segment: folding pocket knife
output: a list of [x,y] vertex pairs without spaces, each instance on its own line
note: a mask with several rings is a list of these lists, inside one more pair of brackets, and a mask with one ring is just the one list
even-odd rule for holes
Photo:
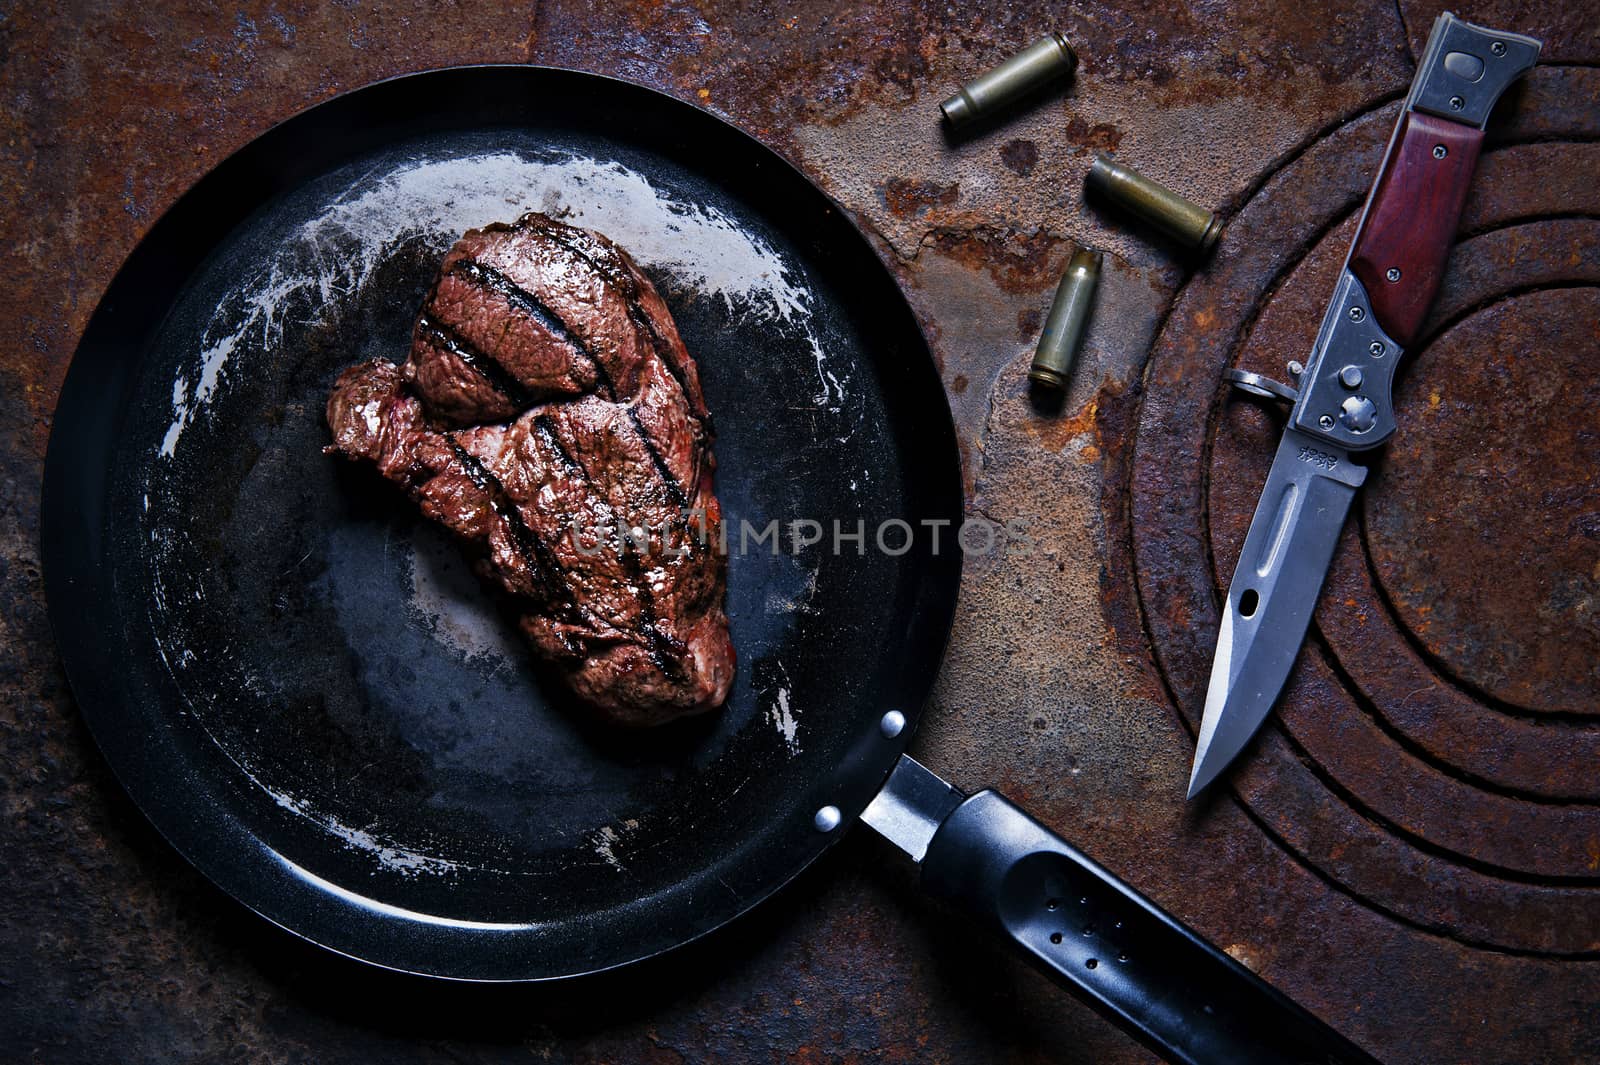
[[1305,367],[1289,366],[1299,385],[1291,387],[1250,372],[1230,369],[1228,377],[1237,388],[1292,404],[1285,430],[1252,519],[1224,607],[1188,793],[1191,798],[1211,783],[1245,747],[1274,704],[1298,654],[1345,518],[1368,470],[1350,457],[1381,446],[1396,430],[1391,394],[1394,369],[1405,348],[1417,338],[1436,291],[1482,143],[1490,110],[1511,82],[1535,64],[1542,44],[1526,36],[1477,27],[1446,12],[1437,18]]

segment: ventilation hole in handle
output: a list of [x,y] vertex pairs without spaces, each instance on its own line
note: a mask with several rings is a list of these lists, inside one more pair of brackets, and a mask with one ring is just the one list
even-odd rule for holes
[[1061,932],[1053,932],[1049,937],[1052,944],[1060,944],[1064,938]]
[[1087,968],[1092,970],[1098,967],[1098,960],[1094,958],[1088,958],[1085,963]]
[[1259,595],[1254,589],[1246,589],[1240,597],[1239,609],[1241,616],[1248,618],[1253,616],[1259,606]]
[[1046,899],[1045,908],[1052,911],[1057,909],[1060,904],[1060,900],[1056,898]]

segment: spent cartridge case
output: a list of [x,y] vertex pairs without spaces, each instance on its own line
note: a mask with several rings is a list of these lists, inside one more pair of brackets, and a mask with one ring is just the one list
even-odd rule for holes
[[999,65],[962,86],[956,93],[940,105],[944,118],[952,129],[959,129],[1018,100],[1053,80],[1070,75],[1076,67],[1076,55],[1061,33],[1051,33]]
[[1070,373],[1089,315],[1100,272],[1102,257],[1100,252],[1080,248],[1071,259],[1058,287],[1042,330],[1037,350],[1029,371],[1030,380],[1046,387],[1063,390],[1067,388]]
[[1223,228],[1222,220],[1214,213],[1119,162],[1106,153],[1097,153],[1088,175],[1087,184],[1090,190],[1139,217],[1185,245],[1208,255],[1216,245]]

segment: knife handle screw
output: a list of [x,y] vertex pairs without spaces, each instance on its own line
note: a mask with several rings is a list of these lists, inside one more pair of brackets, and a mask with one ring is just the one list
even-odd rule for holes
[[1496,41],[1491,44],[1491,53],[1497,57],[1505,56],[1506,51],[1506,46],[1504,42],[1500,41]]
[[1375,359],[1383,356],[1385,352],[1384,346],[1381,342],[1375,341],[1369,346],[1369,352]]
[[1355,322],[1359,322],[1363,321],[1365,317],[1365,313],[1364,309],[1358,306],[1352,306],[1349,310],[1348,315],[1351,321]]
[[1324,414],[1319,419],[1318,425],[1325,430],[1332,429],[1335,423],[1334,418],[1330,415]]
[[1463,109],[1465,105],[1464,99],[1459,96],[1452,96],[1449,101],[1450,108],[1455,111],[1459,111]]
[[1387,270],[1385,275],[1388,282],[1393,283],[1398,282],[1402,276],[1401,272],[1398,268],[1392,267]]
[[1441,144],[1435,146],[1432,151],[1434,159],[1443,159],[1447,156],[1448,151],[1445,145]]
[[1287,365],[1287,370],[1290,376],[1298,378],[1304,373],[1304,365],[1299,360],[1290,360]]

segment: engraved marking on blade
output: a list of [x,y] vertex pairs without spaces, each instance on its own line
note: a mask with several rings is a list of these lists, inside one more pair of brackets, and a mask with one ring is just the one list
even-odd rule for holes
[[1286,485],[1280,499],[1271,530],[1256,568],[1257,575],[1265,578],[1274,570],[1279,555],[1287,538],[1299,491],[1299,485],[1292,482]]
[[1309,446],[1302,446],[1299,450],[1297,457],[1301,460],[1317,467],[1330,471],[1334,470],[1338,464],[1338,458],[1334,455]]

